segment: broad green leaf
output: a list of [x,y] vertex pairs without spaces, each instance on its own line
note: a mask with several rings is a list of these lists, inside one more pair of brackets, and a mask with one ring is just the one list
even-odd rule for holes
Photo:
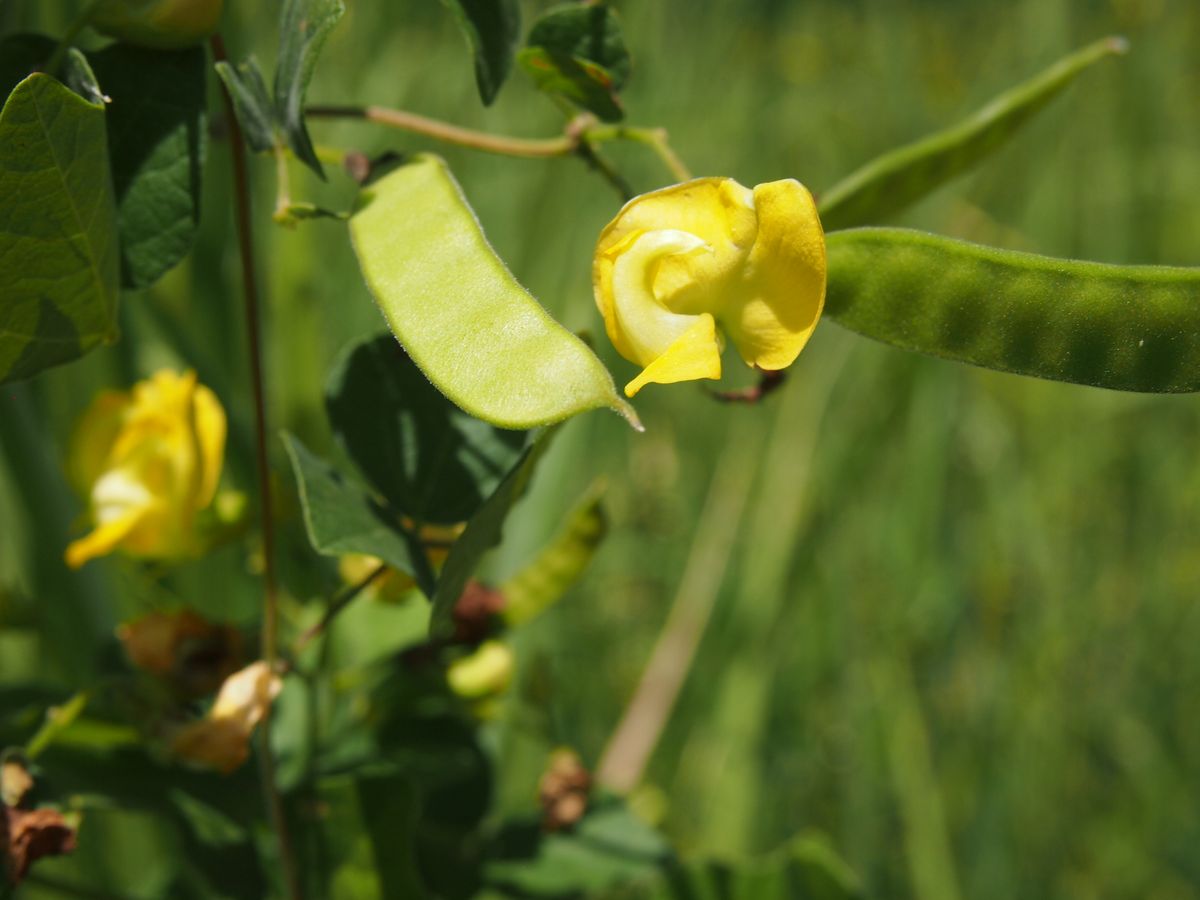
[[368,554],[379,558],[394,568],[411,575],[429,596],[433,595],[432,578],[428,563],[418,543],[400,527],[396,514],[382,505],[347,477],[313,454],[294,436],[285,433],[284,439],[295,473],[307,531],[314,549],[325,555],[337,556],[348,553]]
[[473,54],[476,80],[481,98],[485,105],[491,104],[509,73],[520,31],[520,10],[518,0],[442,0],[453,12]]
[[537,558],[500,587],[506,601],[503,616],[508,625],[517,626],[534,618],[562,597],[578,579],[589,564],[608,531],[608,520],[601,502],[605,485],[597,484],[592,487],[571,513],[563,530],[538,554]]
[[335,365],[326,388],[326,407],[334,433],[371,484],[394,508],[418,523],[451,524],[467,520],[494,490],[519,457],[525,445],[526,432],[499,429],[464,413],[431,385],[389,333],[385,333],[353,344]]
[[305,96],[323,46],[330,32],[345,12],[344,0],[284,0],[281,11],[280,26],[281,41],[274,83],[275,108],[286,142],[298,159],[310,167],[315,173],[324,178],[323,169],[316,155],[306,126],[304,112]]
[[658,871],[671,863],[674,855],[663,837],[631,813],[621,802],[611,798],[593,799],[593,806],[573,830],[559,833],[545,833],[537,822],[513,822],[506,825],[493,842],[485,868],[485,881],[489,886],[522,898],[561,898],[625,896],[617,888],[651,878]]
[[247,145],[256,153],[270,152],[276,145],[275,120],[274,109],[260,68],[255,58],[251,57],[235,67],[225,61],[217,62],[215,68],[230,96]]
[[542,91],[563,96],[606,121],[616,121],[624,117],[618,93],[628,79],[631,63],[616,14],[605,4],[570,3],[554,7],[539,18],[532,28],[518,60]]
[[1127,391],[1175,393],[1200,391],[1200,268],[1107,265],[1001,250],[904,229],[856,229],[828,235],[828,283],[826,314],[854,331],[901,348],[1018,374]]
[[827,231],[877,223],[898,212],[969,169],[1005,144],[1022,126],[1068,86],[1083,71],[1105,57],[1126,52],[1127,44],[1123,38],[1107,37],[1064,58],[1030,80],[994,98],[971,117],[947,129],[890,152],[864,165],[819,197],[821,221]]
[[523,429],[558,421],[589,409],[611,407],[639,428],[633,408],[618,395],[609,372],[583,341],[563,328],[519,285],[489,245],[467,201],[440,157],[420,154],[362,190],[349,226],[360,268],[393,333],[426,377],[453,402],[475,417],[504,428]]
[[199,221],[200,188],[206,148],[206,55],[200,46],[180,51],[155,51],[114,43],[90,57],[102,89],[111,100],[107,107],[109,148],[118,209],[123,287],[137,289],[149,286],[182,260],[191,248]]
[[636,888],[607,895],[632,900],[858,900],[864,896],[858,879],[821,837],[800,837],[781,850],[764,858],[733,863],[713,860],[690,861],[670,868],[657,878]]
[[441,571],[433,598],[433,606],[430,630],[434,636],[439,636],[453,629],[452,610],[462,594],[468,580],[474,573],[486,553],[500,542],[505,521],[512,508],[524,493],[540,460],[548,449],[556,429],[552,428],[542,433],[524,453],[492,494],[469,521],[465,530],[452,547]]
[[53,78],[39,72],[21,81],[9,96],[0,115],[0,382],[29,377],[45,368],[72,360],[99,344],[115,340],[119,274],[116,211],[109,168],[104,108],[84,99]]

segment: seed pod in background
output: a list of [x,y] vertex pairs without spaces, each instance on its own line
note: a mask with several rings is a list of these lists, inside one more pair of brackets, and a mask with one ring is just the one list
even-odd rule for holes
[[157,49],[179,49],[190,46],[208,37],[217,30],[222,12],[223,0],[105,0],[98,6],[89,23],[99,32],[130,44]]

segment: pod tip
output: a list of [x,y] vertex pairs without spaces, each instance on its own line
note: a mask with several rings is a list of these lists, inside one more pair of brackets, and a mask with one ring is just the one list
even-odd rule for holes
[[645,428],[632,405],[618,397],[613,406],[614,410],[623,417],[634,430],[640,433],[645,433]]
[[1128,53],[1130,49],[1130,43],[1128,39],[1121,35],[1115,35],[1107,38],[1106,41],[1107,48],[1113,53],[1119,55],[1124,55]]

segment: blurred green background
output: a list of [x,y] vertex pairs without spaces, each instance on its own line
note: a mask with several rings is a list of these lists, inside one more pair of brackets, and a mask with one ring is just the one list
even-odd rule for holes
[[[826,322],[780,392],[758,408],[720,407],[693,386],[652,387],[637,397],[647,434],[635,435],[615,416],[593,412],[566,428],[491,565],[499,578],[530,556],[596,475],[606,475],[613,532],[579,588],[519,638],[521,677],[494,740],[503,765],[498,798],[507,810],[535,808],[535,782],[549,748],[568,743],[594,765],[635,684],[677,591],[713,592],[716,612],[640,798],[683,849],[732,856],[771,849],[802,829],[824,830],[876,897],[940,900],[1030,897],[1186,899],[1200,894],[1200,400],[1141,396],[1028,380],[918,357],[869,342]],[[1130,37],[1131,55],[1096,67],[989,163],[908,212],[900,223],[1001,246],[1122,263],[1196,264],[1200,259],[1200,6],[1191,0],[772,0],[627,0],[618,7],[637,68],[625,96],[631,123],[666,126],[676,149],[697,174],[730,175],[747,184],[795,176],[817,192],[874,155],[958,119],[1068,51],[1111,32]],[[252,489],[251,422],[225,144],[210,145],[202,238],[190,261],[145,295],[125,298],[122,342],[0,396],[0,681],[47,678],[71,689],[86,684],[112,646],[114,623],[162,602],[161,589],[111,559],[69,576],[59,560],[80,504],[63,479],[61,453],[76,417],[100,385],[125,386],[162,365],[192,365],[223,400],[233,419],[225,484]],[[517,72],[490,110],[479,104],[466,50],[447,10],[437,3],[348,0],[349,13],[331,39],[309,96],[312,103],[373,102],[519,136],[551,136],[563,119]],[[332,453],[319,396],[330,362],[350,339],[382,328],[339,224],[317,221],[290,232],[270,225],[272,164],[255,161],[272,423]],[[589,292],[591,245],[619,204],[610,187],[575,160],[528,161],[443,148],[495,247],[521,281],[570,328],[603,332]],[[252,563],[237,546],[176,576],[171,590],[209,615],[253,626],[259,597]],[[230,1],[224,32],[232,54],[273,62],[274,4]],[[376,152],[434,147],[427,141],[359,122],[313,122],[317,143]],[[282,562],[294,594],[288,614],[314,600],[311,559],[288,502]],[[60,33],[76,3],[0,1],[2,25]],[[119,886],[134,852],[115,826],[80,850],[87,864]],[[643,147],[612,145],[611,156],[640,191],[662,185],[663,173]],[[353,185],[335,170],[326,186],[295,168],[295,197],[347,208]],[[280,443],[271,450],[282,494],[292,490]],[[622,384],[633,371],[605,345],[600,351]],[[321,566],[322,589],[334,589],[335,573]],[[527,20],[549,4],[524,3]]]

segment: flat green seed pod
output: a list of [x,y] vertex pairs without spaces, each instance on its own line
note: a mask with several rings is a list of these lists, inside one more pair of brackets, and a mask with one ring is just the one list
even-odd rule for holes
[[396,338],[428,379],[452,401],[473,416],[503,428],[524,429],[559,421],[589,409],[611,407],[640,429],[635,412],[618,394],[608,370],[582,340],[555,321],[515,279],[487,242],[476,217],[442,159],[423,153],[362,190],[349,224],[352,240],[365,280]]
[[866,228],[835,232],[827,237],[829,279],[825,313],[849,329],[898,347],[1007,372],[1126,391],[1161,393],[1200,392],[1200,269],[1152,266],[1121,266],[1053,258],[986,247],[911,230]]

